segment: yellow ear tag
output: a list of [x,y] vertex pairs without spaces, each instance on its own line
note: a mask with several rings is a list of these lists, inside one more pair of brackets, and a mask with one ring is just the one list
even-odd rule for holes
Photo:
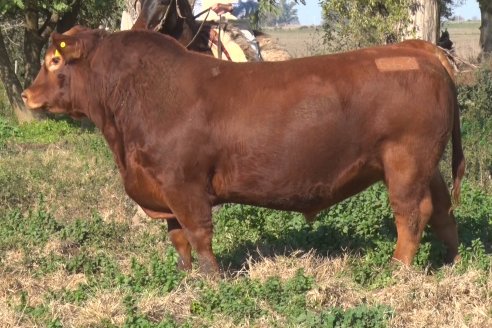
[[65,48],[66,46],[66,44],[63,40],[60,44],[60,48]]
[[55,57],[61,57],[61,55],[57,49],[55,49],[54,56]]

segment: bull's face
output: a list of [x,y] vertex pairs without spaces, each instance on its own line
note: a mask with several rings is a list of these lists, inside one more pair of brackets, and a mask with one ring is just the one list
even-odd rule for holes
[[83,116],[83,113],[77,113],[74,109],[73,97],[71,93],[71,89],[76,73],[76,68],[80,63],[87,52],[88,46],[87,38],[80,37],[80,33],[86,30],[80,27],[75,27],[62,35],[53,33],[51,46],[47,49],[41,69],[31,86],[22,92],[22,97],[27,107],[33,110],[41,109],[45,109],[53,113],[66,113],[76,117]]
[[22,97],[27,107],[31,109],[39,109],[43,108],[54,113],[61,113],[70,111],[71,107],[69,95],[70,85],[70,68],[66,66],[66,62],[55,47],[51,46],[47,51],[40,71],[31,86],[22,93]]

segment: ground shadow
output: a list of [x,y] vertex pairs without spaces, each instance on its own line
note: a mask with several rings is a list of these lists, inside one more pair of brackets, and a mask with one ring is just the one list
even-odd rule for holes
[[[317,256],[338,257],[344,254],[356,254],[362,257],[371,252],[381,252],[383,256],[391,257],[392,252],[396,243],[396,229],[392,218],[386,218],[374,236],[363,237],[355,233],[341,233],[340,228],[332,224],[325,223],[314,226],[307,225],[297,230],[287,230],[279,235],[268,232],[261,232],[257,241],[239,241],[231,250],[217,254],[221,267],[231,272],[238,271],[245,266],[250,257],[253,261],[263,258],[272,258],[279,255],[291,255],[299,252],[303,253],[312,252]],[[427,268],[431,271],[436,270],[446,264],[444,261],[446,250],[440,241],[436,239],[433,233],[427,228],[422,239],[421,248],[414,261],[414,265]],[[484,246],[486,254],[490,254],[492,250],[492,232],[488,229],[482,229],[488,224],[481,220],[458,217],[460,243],[462,247],[471,247],[473,241],[479,239]],[[392,247],[379,250],[381,243],[394,245]]]

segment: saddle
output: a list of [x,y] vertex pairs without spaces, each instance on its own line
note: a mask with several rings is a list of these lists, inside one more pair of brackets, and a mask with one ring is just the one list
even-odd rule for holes
[[209,46],[215,58],[236,62],[260,61],[259,55],[256,49],[253,48],[250,41],[248,41],[239,28],[230,24],[223,24],[216,23],[211,26],[209,37]]

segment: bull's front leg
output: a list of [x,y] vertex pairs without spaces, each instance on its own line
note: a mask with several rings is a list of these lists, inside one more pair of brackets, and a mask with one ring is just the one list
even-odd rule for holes
[[165,196],[168,204],[172,211],[177,216],[177,221],[182,228],[183,234],[197,253],[199,262],[200,270],[207,274],[217,274],[220,270],[212,250],[213,226],[212,222],[211,205],[208,200],[209,198],[200,185],[180,185],[165,191]]

